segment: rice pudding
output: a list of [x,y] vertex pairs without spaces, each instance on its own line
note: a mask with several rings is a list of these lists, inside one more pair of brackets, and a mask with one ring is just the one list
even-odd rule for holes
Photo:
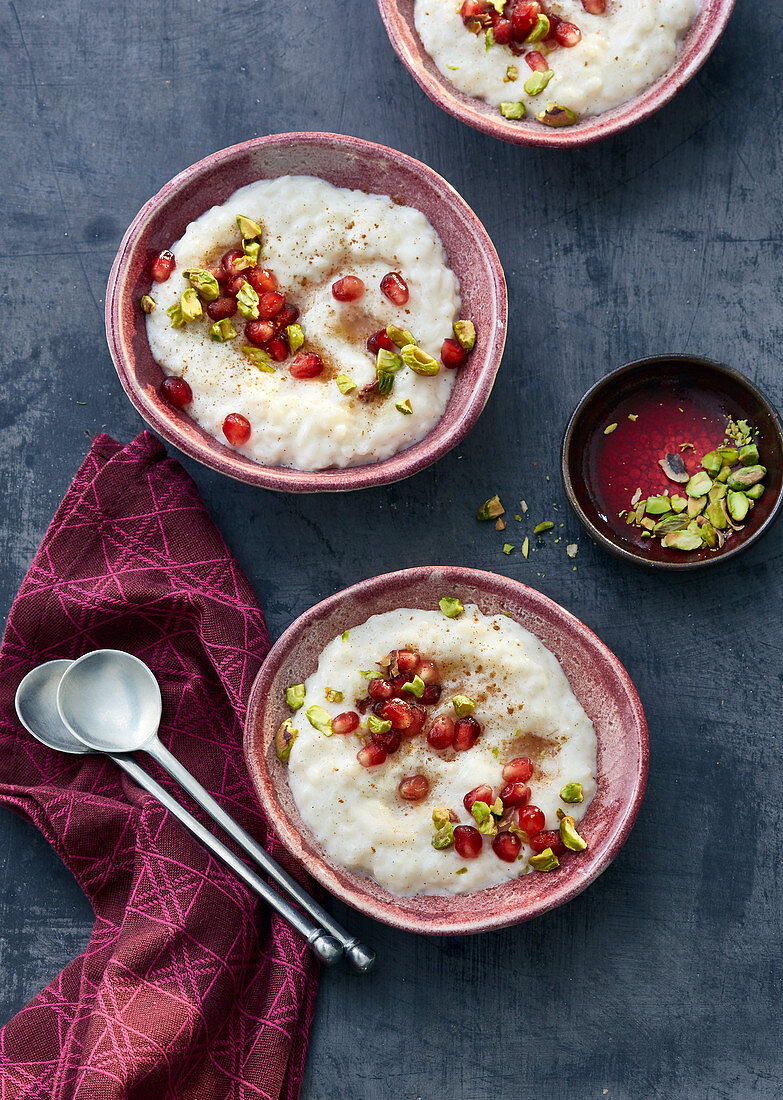
[[509,0],[466,0],[461,6],[452,0],[415,0],[414,19],[422,43],[442,74],[459,90],[496,106],[506,118],[534,116],[549,126],[570,125],[581,116],[597,115],[634,97],[666,72],[676,60],[680,42],[699,9],[699,0]]
[[258,462],[310,470],[379,461],[418,441],[434,427],[446,408],[457,368],[466,360],[476,341],[472,323],[460,319],[460,290],[437,233],[422,212],[386,196],[339,188],[312,176],[287,176],[248,184],[189,224],[181,238],[152,262],[152,291],[142,299],[151,351],[167,376],[160,391],[169,403],[185,409],[211,435]]
[[441,601],[442,611],[401,609],[376,615],[331,641],[320,654],[317,671],[286,693],[292,713],[277,733],[278,756],[288,764],[290,786],[303,820],[332,859],[344,867],[370,876],[395,894],[455,894],[479,890],[532,872],[552,870],[587,845],[576,829],[596,790],[596,738],[594,728],[575,696],[558,661],[537,638],[506,615],[490,617],[450,596]]

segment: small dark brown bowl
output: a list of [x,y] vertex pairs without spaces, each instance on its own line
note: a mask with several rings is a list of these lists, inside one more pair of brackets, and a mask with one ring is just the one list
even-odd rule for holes
[[[566,494],[582,525],[597,543],[625,560],[653,568],[683,571],[721,563],[747,549],[770,527],[783,506],[783,433],[778,412],[764,394],[738,371],[716,361],[680,354],[646,357],[621,367],[596,383],[579,402],[566,427],[561,448],[561,473]],[[602,450],[620,431],[643,431],[643,412],[630,428],[625,410],[637,407],[650,410],[652,426],[659,397],[682,413],[701,406],[707,415],[701,419],[710,420],[725,416],[747,420],[757,433],[761,464],[767,467],[764,495],[755,504],[742,530],[733,533],[721,550],[685,552],[664,548],[658,540],[639,538],[638,528],[627,526],[617,512],[631,503],[618,501],[605,473]],[[604,428],[617,421],[617,431],[607,437]],[[676,446],[678,437],[676,424],[668,446]],[[669,490],[676,492],[678,486],[669,482]],[[643,494],[653,491],[642,486]]]

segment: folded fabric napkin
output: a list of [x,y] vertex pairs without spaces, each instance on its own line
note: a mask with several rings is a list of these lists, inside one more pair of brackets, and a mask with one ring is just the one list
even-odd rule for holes
[[[164,697],[161,738],[223,806],[292,873],[301,875],[268,829],[251,787],[242,755],[242,723],[251,684],[270,643],[263,617],[249,585],[206,512],[193,481],[147,431],[125,448],[104,434],[98,437],[59,509],[13,604],[0,654],[0,803],[26,816],[41,830],[82,886],[97,916],[87,950],[0,1031],[0,1096],[68,1100],[210,1100],[298,1097],[315,997],[317,964],[302,940],[110,761],[100,756],[65,756],[36,743],[16,721],[13,700],[18,682],[37,663],[105,647],[126,649],[143,659],[156,674]],[[187,798],[147,757],[143,764],[191,810]]]

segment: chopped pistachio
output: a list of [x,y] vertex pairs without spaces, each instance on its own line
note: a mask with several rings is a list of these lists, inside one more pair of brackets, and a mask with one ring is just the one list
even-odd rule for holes
[[453,844],[453,826],[450,821],[446,821],[446,823],[438,828],[431,840],[432,845],[435,849],[440,850],[446,849]]
[[331,718],[325,710],[318,705],[313,705],[307,709],[306,716],[311,725],[319,732],[327,736],[332,736],[332,722]]
[[302,328],[299,324],[291,324],[285,328],[291,353],[294,354],[303,346],[305,338]]
[[566,815],[562,817],[560,824],[560,836],[563,843],[567,849],[576,852],[584,851],[587,847],[587,843],[579,834],[576,828],[575,820],[572,816]]
[[529,555],[529,539],[530,538],[526,537],[523,542],[522,546],[521,551],[525,559],[527,560]]
[[183,314],[180,302],[177,302],[166,309],[167,314],[171,319],[171,326],[177,328],[184,326],[186,320]]
[[275,747],[277,756],[281,763],[287,763],[289,759],[292,746],[298,734],[298,730],[293,725],[290,719],[285,719],[275,734]]
[[665,515],[654,525],[653,534],[658,537],[676,531],[684,529],[688,523],[688,517],[670,512]]
[[701,534],[688,531],[675,531],[665,535],[661,541],[663,546],[668,548],[672,548],[684,551],[690,551],[698,549],[703,545]]
[[387,720],[382,720],[374,714],[370,713],[368,716],[367,721],[368,728],[372,734],[383,734],[389,732],[391,729],[391,721]]
[[456,618],[464,612],[464,607],[461,601],[455,597],[444,597],[439,600],[439,606],[444,615],[449,618]]
[[468,872],[468,868],[465,866],[463,866],[455,872],[456,875],[460,875],[465,874]]
[[726,483],[731,473],[731,467],[726,463],[721,469],[716,478],[716,481],[720,483]]
[[247,262],[246,267],[257,267],[260,259],[261,245],[259,241],[252,241],[244,240],[242,243],[242,249]]
[[672,511],[678,514],[682,512],[688,507],[688,499],[677,494],[675,494],[670,497],[670,506]]
[[575,558],[578,552],[578,544],[574,543],[570,543],[572,544],[567,544],[566,549],[567,556],[572,559]]
[[357,389],[357,384],[347,375],[341,372],[335,380],[338,388],[342,394],[347,395]]
[[712,479],[706,471],[699,471],[689,479],[685,489],[686,495],[692,498],[698,498],[706,495],[712,487]]
[[514,549],[514,545],[506,543],[503,547],[503,554],[510,555]]
[[488,52],[496,43],[493,29],[489,28],[485,34],[485,51]]
[[719,541],[717,532],[714,526],[705,517],[705,521],[700,528],[700,534],[705,545],[711,549],[717,548]]
[[646,516],[641,520],[641,525],[646,531],[651,532],[655,529],[656,523],[650,516]]
[[556,869],[560,866],[559,861],[551,848],[546,848],[541,853],[531,856],[528,863],[536,870],[542,872],[546,872]]
[[730,517],[737,523],[742,522],[746,517],[752,504],[744,492],[729,489],[727,497],[727,506]]
[[528,507],[527,503],[523,500],[521,500],[520,503],[520,509],[523,514],[526,514],[528,511]]
[[346,629],[341,635],[341,639],[343,642],[347,642],[349,638],[349,630]]
[[377,352],[376,361],[376,371],[379,377],[383,373],[392,376],[400,371],[403,365],[403,360],[396,354],[381,347]]
[[403,329],[390,323],[386,328],[386,334],[393,344],[400,348],[410,345],[415,345],[416,342],[409,330]]
[[432,820],[436,829],[440,829],[446,824],[452,821],[452,811],[447,808],[441,807],[433,810],[432,813]]
[[366,679],[382,678],[382,674],[379,670],[359,670],[359,674]]
[[551,521],[543,521],[537,525],[534,529],[534,535],[540,535],[554,528],[554,523]]
[[721,501],[717,500],[708,504],[705,514],[707,519],[715,530],[725,530],[728,525],[726,516],[725,516]]
[[243,215],[237,215],[236,220],[239,229],[243,239],[247,240],[251,240],[263,237],[263,228],[259,223]]
[[140,304],[141,308],[144,313],[149,314],[153,312],[156,307],[156,303],[154,299],[151,295],[146,294],[141,297]]
[[508,65],[503,79],[505,83],[514,82],[518,79],[519,72],[516,65],[511,64]]
[[187,322],[195,319],[203,315],[203,311],[200,299],[196,291],[193,287],[189,287],[183,294],[180,303],[183,319]]
[[524,41],[527,44],[534,43],[545,39],[550,32],[550,20],[546,15],[540,14],[537,18],[535,25]]
[[479,509],[477,513],[477,520],[484,521],[494,519],[503,514],[505,510],[500,501],[498,496],[496,495],[486,501]]
[[497,825],[487,803],[482,801],[475,801],[471,808],[471,813],[477,823],[477,827],[479,832],[484,835],[493,835],[497,834]]
[[634,422],[638,420],[638,414],[628,414],[628,419]]
[[261,371],[267,373],[274,373],[275,369],[272,365],[272,360],[268,353],[262,349],[249,345],[244,345],[241,350],[252,362]]
[[220,295],[220,287],[216,278],[209,271],[201,269],[185,269],[182,274],[189,282],[200,298],[207,302],[216,300]]
[[388,372],[382,371],[377,372],[377,380],[378,392],[383,395],[388,395],[392,391],[394,384],[394,375]]
[[614,422],[605,427],[602,434],[607,435],[611,434],[618,428],[618,423]]
[[531,96],[535,96],[541,93],[546,87],[554,75],[554,71],[550,69],[543,72],[539,71],[534,71],[524,84],[524,89],[527,94]]
[[754,501],[758,500],[763,494],[765,490],[765,485],[758,483],[745,490],[745,495],[750,499]]
[[502,116],[508,119],[519,119],[523,118],[526,112],[524,102],[501,102],[499,109]]
[[236,299],[239,312],[245,319],[256,320],[259,318],[259,312],[258,305],[259,301],[258,294],[248,282],[244,281]]
[[727,480],[728,488],[732,490],[744,490],[762,481],[766,475],[767,469],[762,465],[746,466],[730,474]]
[[343,692],[327,686],[325,689],[325,696],[328,702],[339,703],[343,701],[344,697]]
[[537,114],[536,117],[539,121],[551,127],[562,127],[573,125],[578,120],[578,115],[569,109],[555,103],[548,103],[545,111]]
[[646,499],[645,510],[648,515],[662,515],[671,510],[670,507],[670,500],[668,496],[653,496]]
[[293,710],[300,709],[305,700],[305,685],[302,683],[289,686],[286,690],[285,696],[287,705]]
[[398,411],[404,415],[411,415],[413,411],[410,399],[407,398],[402,401],[396,402],[395,407]]
[[459,717],[466,717],[471,715],[475,711],[476,703],[468,697],[461,694],[453,696],[452,703],[454,710]]
[[731,467],[735,465],[739,462],[739,452],[737,448],[733,447],[722,447],[718,449],[718,453],[721,455],[723,464]]
[[424,693],[426,685],[417,673],[412,680],[403,684],[401,690],[412,694],[417,698],[421,698]]
[[212,340],[216,342],[226,342],[237,337],[238,334],[229,318],[223,318],[213,324],[210,328],[209,333]]
[[477,337],[475,327],[472,321],[467,319],[460,319],[453,324],[453,331],[456,338],[462,349],[469,353],[474,349]]
[[409,368],[419,375],[428,376],[433,376],[439,373],[440,366],[439,362],[414,344],[409,344],[401,348],[400,354],[403,361]]
[[699,497],[692,497],[688,499],[687,506],[687,514],[689,518],[694,518],[703,512],[706,507],[708,500],[708,496],[701,496]]
[[570,782],[563,787],[560,792],[560,797],[564,802],[573,804],[583,802],[583,788],[581,783],[577,782]]
[[708,498],[711,504],[712,503],[718,502],[726,497],[727,493],[727,487],[725,483],[715,481],[708,494]]
[[718,474],[724,462],[723,458],[720,451],[714,450],[704,455],[701,461],[701,464],[705,471],[713,478]]

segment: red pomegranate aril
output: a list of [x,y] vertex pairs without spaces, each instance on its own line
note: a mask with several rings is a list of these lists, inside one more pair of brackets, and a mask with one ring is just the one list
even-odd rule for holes
[[473,747],[481,733],[481,726],[475,718],[471,717],[465,717],[458,720],[455,727],[455,732],[453,746],[456,752],[466,751]]
[[462,365],[467,359],[467,353],[455,339],[447,338],[443,343],[441,349],[441,360],[444,366],[450,369],[455,369]]
[[463,799],[463,804],[467,812],[470,813],[475,802],[480,801],[485,803],[490,807],[494,800],[491,786],[483,784],[476,787],[466,794]]
[[528,805],[518,810],[518,818],[519,828],[526,833],[529,838],[533,838],[544,829],[545,821],[545,815],[541,809],[533,805]]
[[512,8],[511,17],[513,36],[518,41],[523,41],[534,27],[541,12],[541,4],[535,0],[521,0]]
[[249,421],[243,416],[237,413],[232,413],[227,415],[223,423],[223,432],[228,442],[234,446],[238,446],[247,442],[251,434],[251,426]]
[[246,275],[247,280],[259,296],[265,293],[277,291],[278,285],[278,281],[273,272],[267,269],[257,268],[247,270]]
[[549,70],[549,66],[545,57],[538,51],[534,50],[525,55],[525,60],[529,67],[534,71],[545,72]]
[[260,319],[270,319],[276,316],[282,309],[285,303],[285,297],[277,291],[270,291],[260,296],[258,305],[259,315]]
[[169,404],[177,408],[182,408],[190,404],[193,396],[190,385],[184,379],[176,377],[165,377],[161,383],[159,389],[160,394]]
[[409,698],[409,693],[403,690],[405,684],[409,683],[411,678],[406,675],[401,674],[391,680],[392,692],[393,696],[400,698]]
[[365,291],[365,284],[359,277],[352,275],[348,275],[339,279],[332,284],[332,294],[335,300],[342,302],[350,302],[359,300],[363,295]]
[[324,365],[321,359],[317,354],[313,353],[300,352],[295,357],[289,366],[289,370],[292,376],[298,379],[307,379],[315,377],[323,371]]
[[517,859],[521,846],[521,839],[518,835],[508,832],[504,832],[496,835],[492,841],[492,846],[495,853],[501,860],[511,863]]
[[597,15],[605,14],[607,5],[606,0],[582,0],[582,4],[585,11],[590,14]]
[[279,336],[276,336],[268,342],[267,349],[274,361],[281,362],[288,358],[290,353],[288,345],[284,339]]
[[170,277],[176,265],[176,262],[172,252],[168,250],[163,250],[153,258],[150,269],[152,278],[155,282],[164,282]]
[[459,825],[454,828],[453,833],[455,850],[462,859],[473,859],[478,857],[481,853],[483,846],[482,836],[475,827],[467,825]]
[[226,295],[236,297],[247,280],[243,274],[230,276],[226,281],[225,290]]
[[561,18],[553,14],[548,14],[550,26],[549,31],[543,41],[549,41],[555,39],[556,35],[556,30],[558,26],[562,21]]
[[448,748],[453,744],[455,733],[455,724],[452,718],[446,715],[443,715],[436,718],[431,725],[427,735],[427,742],[433,748],[440,750]]
[[538,854],[550,847],[555,855],[560,855],[564,853],[565,848],[558,832],[553,830],[539,833],[529,839],[529,843],[534,852]]
[[581,32],[577,26],[565,20],[561,20],[556,29],[555,34],[556,41],[562,46],[566,48],[570,48],[576,46],[582,38]]
[[502,17],[495,23],[493,31],[496,43],[500,45],[507,45],[512,41],[513,35],[513,26],[510,20]]
[[401,673],[415,673],[421,663],[421,659],[418,653],[410,650],[399,650],[396,657],[397,667]]
[[376,355],[381,348],[388,351],[394,351],[395,346],[384,329],[382,329],[368,337],[366,344],[371,354]]
[[212,320],[217,321],[228,318],[236,314],[238,308],[236,299],[232,297],[227,296],[220,297],[208,303],[206,307],[206,311],[208,315]]
[[[247,270],[246,259],[245,254],[239,249],[233,249],[226,252],[221,259],[221,265],[226,275],[230,277],[236,276],[241,274]],[[242,278],[247,278],[244,274]]]
[[273,322],[277,328],[279,330],[296,322],[300,314],[299,309],[286,301],[282,309],[274,317]]
[[438,702],[441,696],[442,690],[442,686],[438,684],[428,684],[425,687],[421,697],[421,703],[425,705],[432,705]]
[[367,768],[378,766],[384,763],[387,757],[387,753],[384,748],[373,741],[362,747],[357,754],[357,759],[361,765]]
[[518,782],[513,782],[502,788],[499,796],[503,802],[504,808],[521,806],[527,803],[531,796],[531,792],[530,787],[525,784]]
[[411,722],[407,729],[403,732],[403,736],[407,739],[417,736],[422,732],[427,717],[427,713],[423,706],[412,702],[411,707]]
[[504,765],[502,773],[502,778],[508,782],[520,781],[518,782],[526,782],[533,776],[534,766],[530,758],[518,757],[513,759]]
[[428,660],[422,660],[418,666],[417,673],[422,680],[426,685],[437,683],[440,679],[438,667],[434,661]]
[[257,346],[265,346],[273,337],[275,333],[274,328],[269,321],[262,321],[250,321],[245,324],[244,334],[248,341]]
[[332,732],[335,734],[346,735],[352,733],[359,727],[360,723],[359,715],[354,712],[350,711],[339,714],[332,719]]
[[389,755],[393,754],[399,749],[402,739],[399,732],[393,729],[383,733],[377,733],[372,735],[372,739],[374,743],[382,747]]
[[405,777],[399,782],[398,791],[401,797],[408,801],[418,802],[423,800],[429,794],[430,786],[428,779],[422,773]]
[[393,688],[390,682],[382,678],[377,677],[370,680],[367,691],[368,695],[375,701],[383,701],[391,698],[393,694]]
[[378,704],[376,711],[377,715],[386,721],[391,721],[393,730],[407,730],[412,721],[412,709],[410,704],[400,699],[389,699]]
[[398,306],[403,306],[409,301],[409,289],[407,283],[399,272],[390,272],[383,277],[380,284],[380,288],[383,294],[394,304]]

